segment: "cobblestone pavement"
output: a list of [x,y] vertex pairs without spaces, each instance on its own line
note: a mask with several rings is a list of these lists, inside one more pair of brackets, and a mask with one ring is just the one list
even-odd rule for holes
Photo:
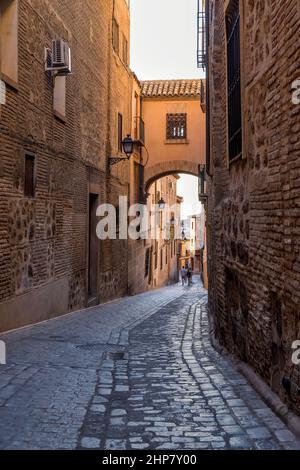
[[209,344],[206,309],[206,293],[197,283],[192,288],[173,286],[125,299],[1,336],[6,343],[8,364],[0,367],[0,449],[9,449],[189,449],[300,449],[300,443],[286,427],[263,402],[249,384],[236,370],[228,359],[219,355]]

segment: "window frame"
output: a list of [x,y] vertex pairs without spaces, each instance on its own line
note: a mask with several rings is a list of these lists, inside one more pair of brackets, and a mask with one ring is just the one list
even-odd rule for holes
[[243,43],[244,45],[244,6],[242,0],[237,0],[239,8],[240,34],[240,45],[239,43],[240,51],[240,90],[241,96],[240,100],[241,104],[241,141],[242,141],[240,154],[230,159],[229,142],[229,116],[228,89],[228,58],[227,35],[227,17],[229,13],[230,8],[234,0],[226,0],[224,6],[224,17],[225,39],[225,62],[226,90],[225,88],[226,96],[226,138],[227,142],[226,146],[227,164],[227,169],[229,169],[232,163],[241,159],[247,158],[245,147],[246,138],[245,131],[245,119],[246,119],[244,111],[245,95],[245,85]]
[[115,52],[115,53],[119,55],[120,49],[120,29],[119,24],[116,19],[117,18],[113,17],[112,22],[112,43],[113,49]]
[[67,92],[67,81],[65,76],[58,76],[54,78],[53,101],[53,111],[55,116],[59,119],[64,122],[66,122],[66,108],[67,102],[66,104]]
[[122,60],[125,66],[127,67],[128,65],[128,46],[128,41],[124,33],[122,33]]
[[187,137],[188,131],[187,126],[188,120],[187,113],[166,113],[166,141],[187,141]]
[[[34,199],[36,195],[36,156],[34,153],[25,151],[27,152],[24,152],[24,187],[23,189],[24,197],[30,199]],[[26,190],[26,174],[27,176],[26,167],[26,162],[29,161],[29,160],[33,162],[32,171],[32,191],[30,192]]]

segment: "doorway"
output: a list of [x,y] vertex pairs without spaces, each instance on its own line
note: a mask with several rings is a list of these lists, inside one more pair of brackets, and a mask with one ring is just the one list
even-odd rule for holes
[[88,273],[88,301],[89,305],[97,304],[97,283],[98,277],[97,273],[98,269],[98,255],[99,241],[96,232],[97,220],[96,213],[98,205],[98,195],[91,193],[89,195],[89,250]]

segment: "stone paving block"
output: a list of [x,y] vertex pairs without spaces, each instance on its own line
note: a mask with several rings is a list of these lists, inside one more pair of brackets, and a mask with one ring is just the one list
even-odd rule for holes
[[100,439],[99,439],[92,437],[85,437],[81,439],[81,447],[88,449],[99,449],[100,445]]
[[[227,357],[220,356],[212,347],[209,338],[209,325],[207,320],[205,291],[197,284],[186,293],[179,285],[101,306],[79,316],[73,315],[16,333],[11,333],[6,337],[16,363],[9,370],[0,368],[0,421],[0,448],[76,448],[116,450],[138,449],[200,449],[271,449],[300,448],[299,441],[263,402]],[[32,334],[48,336],[59,334],[72,351],[73,356],[63,355],[59,360],[36,367],[37,341],[31,339]],[[74,337],[80,338],[80,344],[105,344],[109,341],[117,346],[121,340],[126,356],[124,361],[103,359],[103,350],[92,350],[87,354],[75,348],[70,338],[70,326]],[[48,341],[47,348],[53,347],[53,342]],[[26,341],[20,342],[20,336]]]
[[124,409],[113,409],[111,412],[111,416],[116,417],[123,416],[127,415],[127,411]]
[[230,446],[230,448],[235,449],[245,450],[248,449],[248,450],[253,448],[254,444],[251,440],[244,437],[232,437],[229,442]]
[[126,450],[126,442],[125,440],[111,439],[107,439],[105,442],[105,450]]
[[282,429],[275,431],[276,438],[281,442],[291,442],[295,440],[295,437],[291,431],[287,429]]
[[267,428],[263,427],[259,427],[257,428],[251,428],[247,429],[247,434],[253,439],[261,439],[270,438],[271,436],[271,435]]

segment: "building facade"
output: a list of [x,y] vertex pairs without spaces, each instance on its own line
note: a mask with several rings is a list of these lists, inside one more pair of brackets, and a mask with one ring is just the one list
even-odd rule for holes
[[[150,195],[147,202],[145,198],[145,183],[153,148],[153,115],[147,116],[144,88],[130,68],[130,13],[128,0],[76,0],[66,3],[56,0],[0,0],[0,284],[0,332],[45,320],[62,314],[167,283],[176,278],[173,248],[165,248],[165,240],[161,239],[152,254],[160,254],[160,242],[164,245],[166,263],[159,278],[151,271],[145,277],[149,245],[141,240],[119,239],[120,197],[127,197],[128,207],[135,203],[151,204],[150,185],[146,188]],[[199,85],[198,81],[188,81],[185,90],[188,90],[189,128],[193,137],[180,148],[194,149],[200,140],[195,133],[202,116],[198,113]],[[117,239],[99,240],[96,233],[98,223],[97,208],[106,202],[116,207]],[[130,134],[135,142],[132,155],[128,159],[123,151],[122,140]],[[172,174],[163,184],[176,185],[176,164],[167,172]],[[63,69],[53,71],[54,58],[59,62],[62,57],[69,65]],[[183,113],[182,96],[174,101],[175,89],[169,107],[180,106]],[[179,149],[182,140],[180,135],[178,144],[170,147]],[[166,195],[166,199],[177,197],[175,193]],[[184,153],[177,153],[178,158],[184,158]],[[165,175],[155,175],[154,181]],[[197,174],[195,162],[192,171]],[[52,49],[54,39],[57,48]],[[185,169],[191,170],[185,161]]]
[[[60,1],[35,0],[1,0],[0,57],[1,82],[5,88],[5,104],[0,105],[0,177],[1,219],[0,331],[43,320],[83,307],[96,304],[125,294],[127,290],[127,241],[99,241],[96,236],[96,209],[99,204],[108,202],[117,203],[119,195],[129,195],[130,172],[128,161],[111,168],[110,157],[120,155],[120,139],[131,132],[131,101],[134,78],[129,68],[129,15],[128,2],[124,0],[109,1],[77,0],[68,3],[68,9]],[[63,39],[70,45],[72,61],[72,76],[55,76],[45,70],[45,48],[51,49],[52,41],[59,38]]]
[[156,180],[168,174],[174,174],[186,173],[199,177],[200,165],[205,163],[206,140],[205,135],[205,114],[203,106],[203,80],[185,80],[153,80],[141,82],[142,90],[142,112],[146,130],[145,142],[149,153],[149,157],[145,171],[145,182],[146,190]]
[[[177,182],[179,178],[177,175],[170,175],[156,181],[149,189],[148,203],[147,206],[151,220],[149,224],[149,237],[145,244],[145,278],[149,288],[156,288],[173,283],[178,282],[179,278],[177,255],[177,238],[179,231],[180,224],[181,202],[178,198],[177,193]],[[159,202],[163,200],[165,205],[164,209],[159,207]],[[155,240],[151,239],[151,230],[155,235]],[[146,285],[143,289],[146,290]]]
[[292,343],[300,338],[300,319],[299,228],[300,212],[298,203],[300,166],[299,135],[300,106],[292,99],[295,82],[300,78],[300,46],[294,39],[300,35],[300,5],[298,0],[253,1],[243,0],[207,0],[208,46],[208,121],[210,140],[207,162],[208,184],[208,215],[210,308],[217,338],[231,352],[250,365],[282,399],[296,411],[300,412],[300,369],[292,361]]
[[[176,225],[180,224],[180,206],[182,199],[178,198],[176,186],[178,172],[187,173],[199,177],[200,164],[205,162],[205,117],[201,93],[202,85],[202,80],[152,80],[140,82],[134,92],[134,96],[140,95],[139,104],[133,104],[133,109],[139,108],[144,130],[143,141],[145,147],[132,161],[132,165],[136,165],[141,160],[144,165],[144,182],[145,190],[148,195],[147,205],[149,212],[153,211],[154,203],[163,198],[167,206],[177,204]],[[176,249],[172,245],[171,241],[164,240],[160,235],[157,246],[152,245],[150,239],[146,244],[130,242],[129,261],[129,292],[133,294],[152,287],[158,287],[178,280],[178,260],[173,259],[175,250],[177,257],[180,250],[178,239]],[[136,190],[132,189],[132,200],[137,201],[138,197],[134,196]],[[171,184],[174,188],[171,192],[167,189]],[[153,274],[151,267],[158,265]],[[148,264],[149,254],[149,247],[152,254]],[[145,264],[136,261],[145,259]],[[182,231],[177,226],[179,235]],[[147,265],[151,271],[147,273]],[[137,187],[133,183],[132,188]]]
[[181,225],[182,233],[181,248],[180,263],[181,267],[189,265],[195,274],[200,274],[204,281],[204,269],[205,271],[204,262],[205,236],[205,215],[203,210],[200,214],[190,216],[186,219],[182,220]]

